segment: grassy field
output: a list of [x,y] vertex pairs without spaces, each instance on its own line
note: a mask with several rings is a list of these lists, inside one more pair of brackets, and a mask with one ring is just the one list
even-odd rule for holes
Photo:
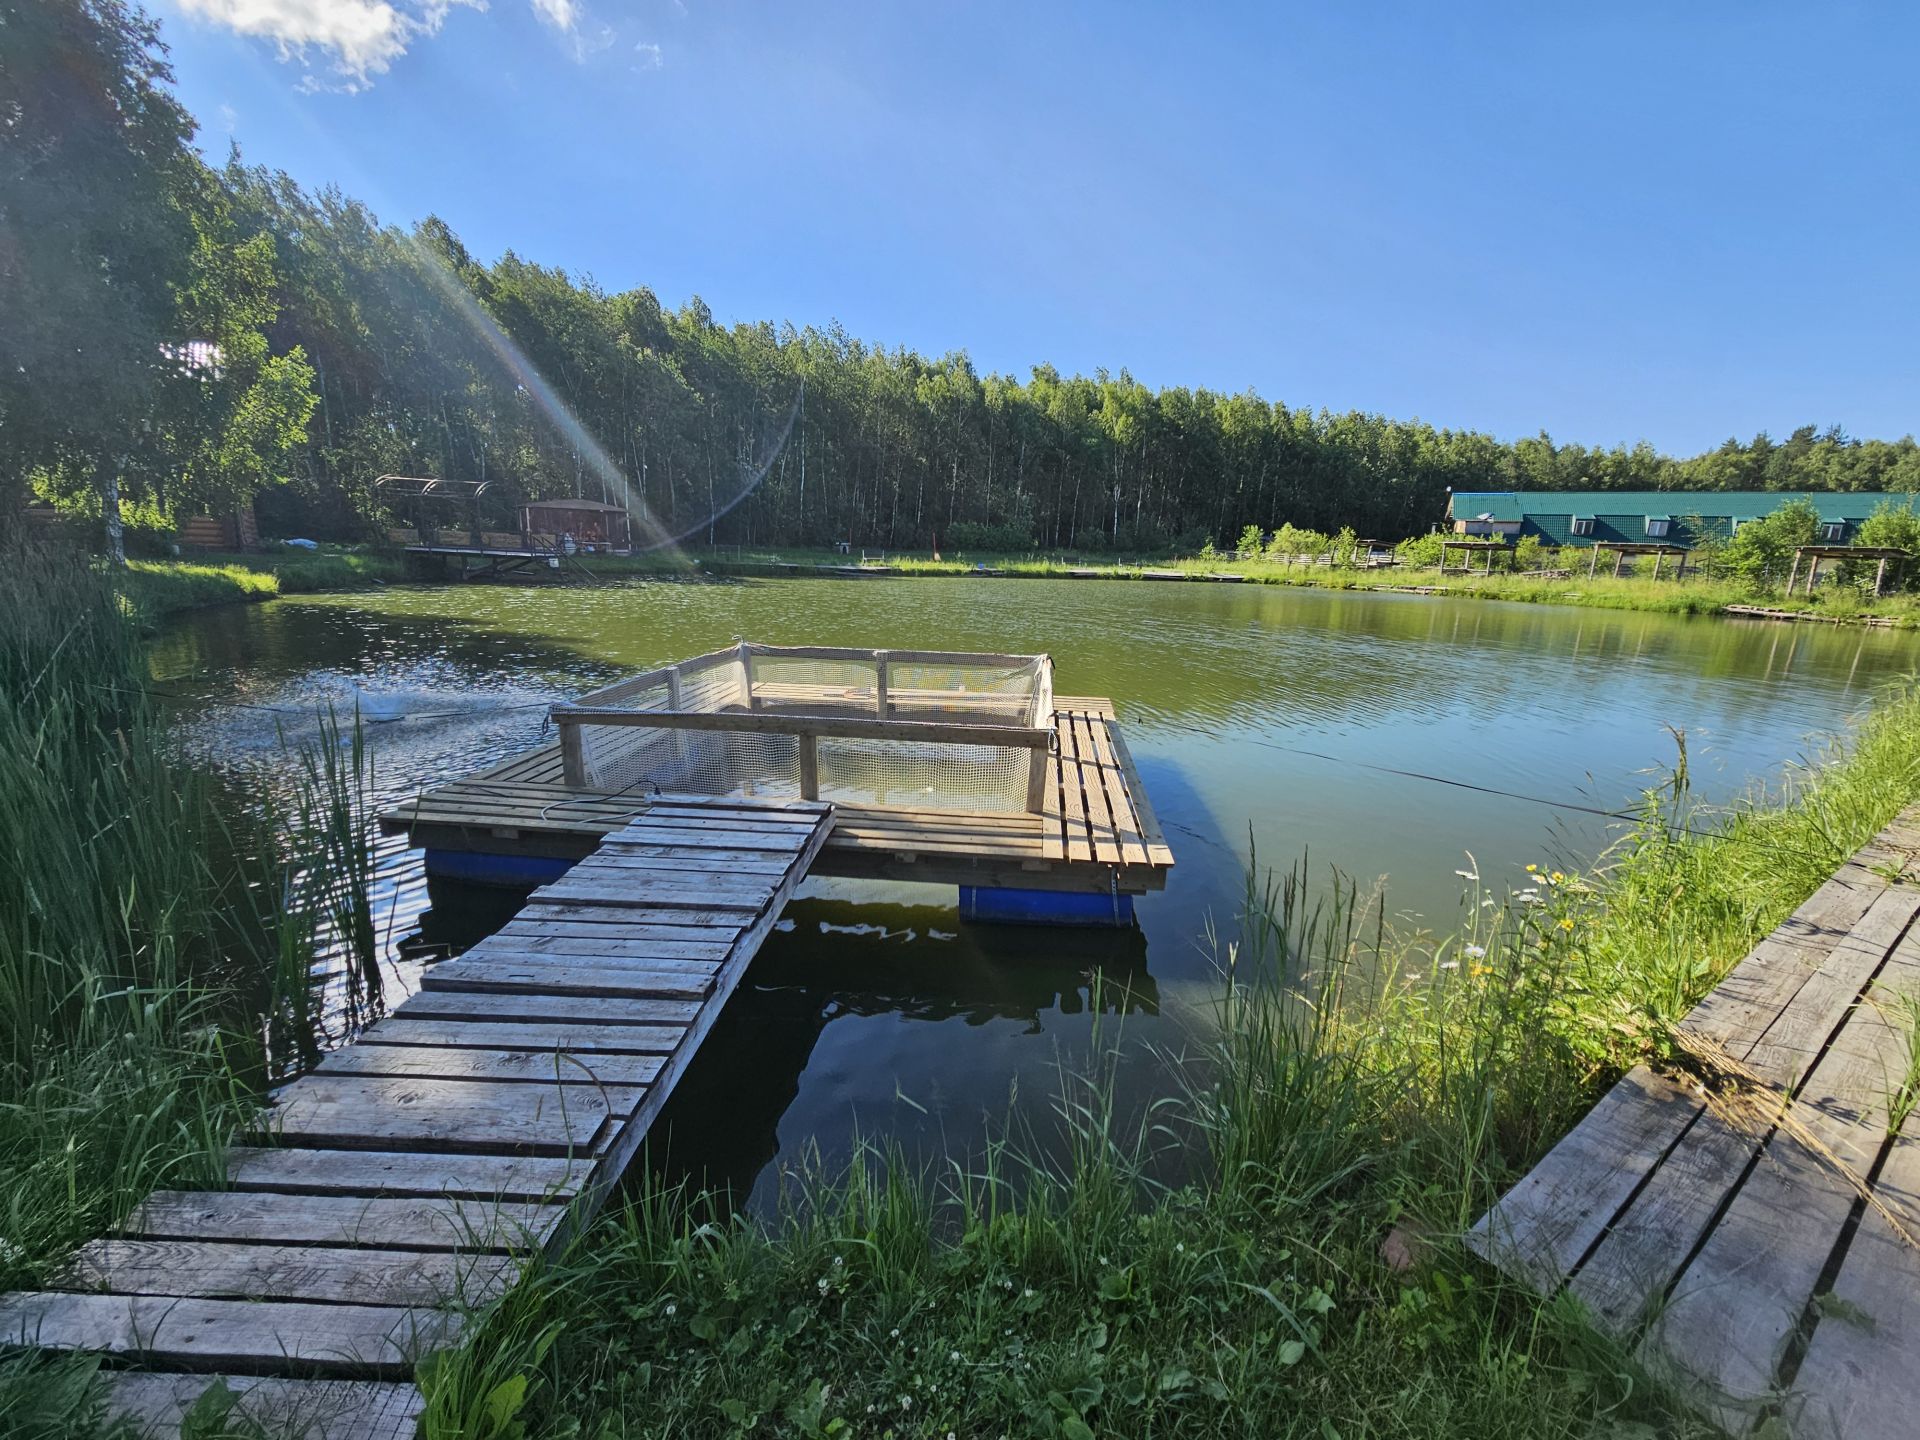
[[[1658,581],[1639,575],[1560,578],[1523,572],[1484,574],[1398,566],[1363,570],[1263,557],[1240,559],[1231,556],[1118,562],[1110,557],[948,556],[889,554],[879,561],[906,576],[960,576],[987,570],[1018,578],[1065,578],[1076,572],[1094,571],[1100,578],[1139,579],[1145,571],[1176,572],[1202,580],[1230,574],[1247,582],[1348,590],[1398,590],[1435,586],[1454,596],[1683,614],[1716,614],[1735,603],[1812,613],[1841,621],[1884,615],[1904,627],[1920,627],[1920,594],[1892,594],[1875,601],[1854,589],[1828,586],[1817,597],[1784,599],[1777,594],[1692,575],[1676,582],[1669,571]],[[782,566],[845,566],[860,559],[822,550],[751,551],[691,552],[710,573],[777,574]]]
[[429,1435],[982,1436],[1614,1437],[1709,1434],[1565,1301],[1545,1305],[1470,1258],[1456,1237],[1633,1062],[1665,1051],[1675,1020],[1920,789],[1920,690],[1885,700],[1845,741],[1697,835],[1669,824],[1680,786],[1648,796],[1645,818],[1592,875],[1566,876],[1531,863],[1462,878],[1464,922],[1451,936],[1397,936],[1382,920],[1386,901],[1290,876],[1252,886],[1241,928],[1221,956],[1231,979],[1215,1032],[1165,1056],[1162,1100],[1143,1114],[1117,1114],[1102,1076],[1125,1036],[1059,1077],[1054,1136],[1014,1129],[991,1151],[921,1175],[874,1149],[837,1174],[800,1173],[784,1220],[750,1225],[703,1199],[642,1189],[504,1300],[467,1345],[428,1373]]
[[124,591],[132,608],[145,620],[151,623],[179,611],[213,605],[270,599],[282,594],[359,588],[402,580],[406,573],[398,557],[379,552],[322,550],[317,552],[279,551],[264,554],[208,555],[179,560],[131,560],[127,566]]

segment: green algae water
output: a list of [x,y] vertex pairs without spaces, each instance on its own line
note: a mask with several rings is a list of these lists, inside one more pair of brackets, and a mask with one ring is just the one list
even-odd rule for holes
[[[374,752],[378,791],[393,800],[542,742],[544,705],[620,675],[747,638],[771,643],[1051,653],[1059,694],[1111,696],[1177,862],[1167,891],[1140,899],[1137,929],[1121,932],[963,926],[951,888],[812,880],[759,957],[656,1129],[655,1162],[730,1188],[753,1205],[771,1205],[783,1170],[817,1152],[830,1163],[857,1135],[895,1140],[912,1156],[968,1153],[1011,1114],[1049,1104],[1059,1062],[1084,1055],[1094,1033],[1176,1049],[1204,1025],[1221,977],[1210,936],[1235,934],[1250,852],[1260,863],[1384,884],[1388,912],[1402,923],[1446,930],[1459,919],[1465,869],[1498,884],[1530,861],[1586,866],[1620,827],[1604,817],[1662,782],[1684,731],[1694,794],[1711,804],[1768,781],[1920,659],[1920,641],[1899,632],[1276,587],[960,578],[638,583],[589,588],[467,586],[297,597],[184,617],[155,646],[155,681],[178,695],[183,739],[215,763],[270,784],[285,735],[311,732],[317,706],[360,707]],[[389,840],[381,847],[377,913],[392,999],[415,984],[421,966],[472,943],[511,915],[516,896],[425,882],[416,856]],[[1144,1092],[1156,1082],[1143,1063],[1128,1082]]]

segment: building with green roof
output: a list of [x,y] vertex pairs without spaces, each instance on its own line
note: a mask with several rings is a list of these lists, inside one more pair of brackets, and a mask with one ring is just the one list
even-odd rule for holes
[[1617,490],[1592,492],[1564,491],[1460,492],[1449,494],[1447,528],[1456,534],[1518,539],[1532,534],[1549,547],[1590,546],[1594,544],[1691,547],[1706,537],[1728,538],[1741,525],[1763,518],[1793,499],[1811,502],[1823,522],[1822,542],[1831,545],[1852,544],[1862,523],[1889,499],[1907,500],[1880,492],[1825,492],[1727,491],[1705,492]]

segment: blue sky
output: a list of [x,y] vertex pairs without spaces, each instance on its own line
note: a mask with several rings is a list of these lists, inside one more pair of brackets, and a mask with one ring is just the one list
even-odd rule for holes
[[1912,431],[1920,379],[1920,88],[1911,81],[1920,9],[1844,4],[1198,6],[536,0],[158,0],[181,91],[217,160],[230,132],[249,159],[363,198],[391,223],[440,214],[482,258],[510,249],[618,289],[646,284],[671,305],[699,293],[722,321],[791,318],[934,354],[964,348],[982,370],[1126,368],[1147,384],[1257,390],[1272,400],[1594,443],[1646,438],[1676,453],[1808,422],[1891,438]]

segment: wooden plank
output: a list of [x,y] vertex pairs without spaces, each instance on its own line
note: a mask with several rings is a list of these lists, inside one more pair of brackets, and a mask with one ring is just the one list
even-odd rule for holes
[[590,902],[544,900],[537,892],[522,909],[513,924],[532,921],[558,921],[619,928],[623,931],[636,931],[649,926],[677,926],[686,931],[689,940],[706,940],[720,937],[705,932],[720,931],[728,935],[737,934],[743,923],[737,911],[691,911],[669,907],[651,909],[644,905],[609,907]]
[[[438,1155],[416,1152],[347,1151],[235,1146],[226,1155],[228,1183],[233,1190],[306,1195],[446,1197],[452,1199],[560,1202],[570,1198],[587,1173],[584,1160],[510,1156]],[[462,1026],[422,1027],[456,1029]]]
[[[742,925],[735,917],[721,923],[692,923],[683,911],[668,911],[656,916],[641,915],[630,909],[611,909],[590,905],[550,905],[532,901],[494,934],[498,936],[513,936],[534,942],[556,939],[587,939],[650,940],[668,944],[728,948],[737,936]],[[697,955],[688,958],[711,958]]]
[[362,1034],[357,1043],[362,1046],[435,1046],[492,1049],[564,1050],[596,1054],[663,1055],[670,1052],[685,1034],[683,1026],[526,1024],[522,1023],[468,1023],[392,1018],[380,1021]]
[[178,1440],[184,1419],[211,1386],[219,1382],[236,1398],[229,1421],[248,1423],[281,1440],[412,1440],[426,1401],[413,1384],[395,1382],[297,1379],[228,1375],[116,1372],[101,1376],[107,1420],[130,1427],[137,1440]]
[[645,1086],[657,1076],[662,1062],[657,1056],[584,1052],[577,1051],[380,1044],[349,1046],[328,1056],[317,1069],[323,1074],[398,1076],[578,1084]]
[[648,1026],[689,1024],[700,1012],[699,1002],[593,998],[550,995],[493,995],[422,991],[409,999],[394,1012],[397,1018],[494,1023],[595,1024]]
[[1111,725],[1102,717],[1086,716],[1102,790],[1111,815],[1124,864],[1143,865],[1150,863],[1147,846],[1125,777],[1113,747]]
[[[597,935],[543,933],[537,927],[508,928],[498,932],[484,944],[486,955],[510,954],[523,958],[550,958],[599,955],[642,956],[658,961],[709,965],[723,960],[732,948],[733,940],[685,942],[655,939],[604,929]],[[482,947],[478,946],[464,953],[470,955],[481,953]]]
[[794,868],[776,889],[771,901],[754,921],[714,980],[714,998],[691,1020],[685,1041],[669,1057],[661,1073],[623,1127],[610,1130],[599,1147],[605,1158],[588,1187],[569,1214],[567,1234],[589,1221],[601,1200],[616,1185],[642,1146],[649,1128],[760,947],[772,929],[789,895],[806,875],[824,845],[832,823],[831,817],[823,817],[808,845],[797,858]]
[[87,1243],[69,1260],[55,1280],[57,1288],[99,1293],[309,1301],[391,1306],[459,1304],[474,1308],[499,1297],[519,1273],[516,1261],[499,1255],[196,1241],[105,1239]]
[[684,862],[668,867],[657,863],[640,868],[601,862],[597,857],[577,863],[562,881],[555,882],[552,888],[563,886],[568,888],[597,887],[614,896],[645,897],[663,892],[675,895],[712,896],[714,902],[763,904],[776,878],[790,867],[784,866],[772,876],[764,874],[732,874],[717,868]]
[[658,942],[635,942],[624,946],[616,942],[583,942],[598,948],[581,953],[571,951],[527,950],[517,944],[489,941],[453,959],[439,963],[423,972],[423,976],[457,974],[470,965],[545,967],[560,969],[631,969],[698,979],[710,977],[720,961],[676,958],[654,954]]
[[1553,1294],[1629,1202],[1637,1187],[1697,1119],[1701,1106],[1688,1090],[1640,1065],[1620,1081],[1467,1235],[1468,1246],[1544,1294]]
[[[1664,1374],[1677,1374],[1708,1387],[1709,1411],[1731,1429],[1773,1397],[1782,1360],[1856,1204],[1857,1184],[1872,1173],[1887,1139],[1887,1105],[1892,1085],[1907,1071],[1907,1037],[1870,1004],[1856,1005],[1844,1019],[1845,1044],[1837,1041],[1821,1055],[1790,1105],[1796,1128],[1775,1130],[1760,1158],[1681,1277],[1642,1346],[1642,1354]],[[1871,926],[1871,913],[1849,938]]]
[[521,964],[510,961],[463,960],[444,964],[423,975],[423,989],[472,993],[527,994],[660,999],[704,999],[712,993],[712,977],[646,969],[639,964],[610,968],[539,963]]
[[602,878],[575,880],[569,877],[541,889],[537,894],[548,902],[587,902],[600,905],[684,910],[708,914],[738,914],[752,916],[767,903],[763,894],[750,897],[743,894],[695,891],[681,880],[668,885],[638,882],[615,889]]
[[390,1149],[402,1145],[485,1153],[502,1151],[557,1155],[587,1148],[614,1110],[616,1094],[596,1087],[311,1075],[288,1086],[265,1121],[282,1143],[348,1148]]
[[624,869],[683,872],[694,864],[724,868],[725,872],[734,875],[781,875],[790,867],[791,857],[786,852],[727,849],[690,852],[687,846],[639,845],[610,838],[602,843],[588,863],[596,869]]
[[459,1333],[461,1318],[452,1312],[415,1308],[42,1292],[24,1292],[0,1297],[0,1343],[98,1352],[161,1365],[282,1371],[295,1367],[384,1378],[410,1377],[417,1357],[451,1342]]
[[119,1232],[122,1237],[151,1239],[245,1241],[418,1250],[477,1250],[508,1252],[536,1247],[552,1234],[566,1212],[564,1204],[460,1199],[444,1196],[408,1199],[227,1191],[157,1191],[133,1211]]
[[[1136,820],[1147,849],[1149,863],[1169,867],[1174,864],[1174,858],[1157,819],[1121,728],[1115,723],[1107,733],[1125,782]],[[1112,708],[1109,703],[1106,713],[1111,716]]]
[[1093,745],[1089,717],[1076,715],[1071,717],[1068,728],[1073,735],[1085,791],[1085,803],[1096,860],[1103,864],[1119,864],[1123,858],[1119,840],[1119,830],[1109,802],[1105,774]]

